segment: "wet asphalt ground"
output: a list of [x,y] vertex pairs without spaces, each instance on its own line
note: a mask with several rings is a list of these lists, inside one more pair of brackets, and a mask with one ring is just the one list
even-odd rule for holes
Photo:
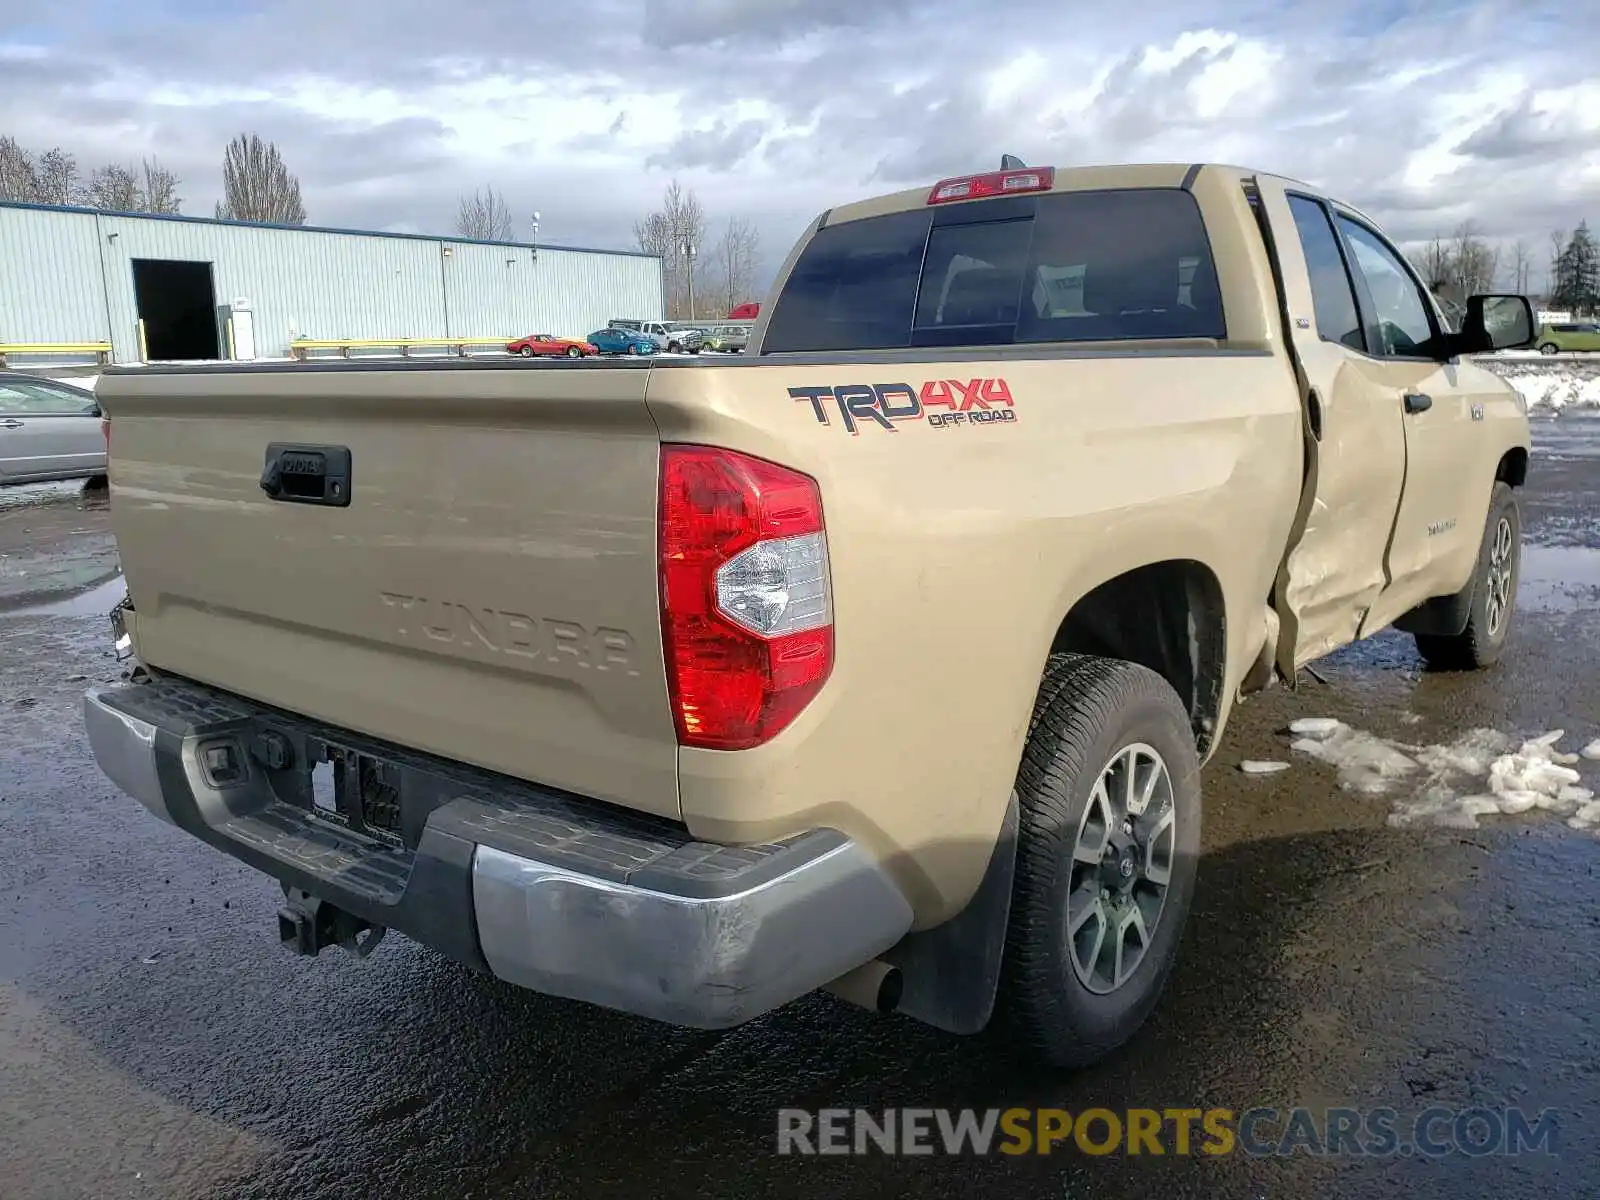
[[[78,697],[89,683],[117,679],[102,615],[118,587],[102,499],[70,486],[0,493],[0,1197],[972,1196],[990,1193],[1068,1197],[1558,1197],[1600,1195],[1600,838],[1539,817],[1486,817],[1478,830],[1390,829],[1387,801],[1340,791],[1329,768],[1289,751],[1283,729],[1296,716],[1334,716],[1381,735],[1441,743],[1476,725],[1528,736],[1564,727],[1568,749],[1600,735],[1600,420],[1573,415],[1540,423],[1524,507],[1528,547],[1513,643],[1498,668],[1475,677],[1426,673],[1406,637],[1390,633],[1328,660],[1295,691],[1275,689],[1240,707],[1206,776],[1207,822],[1197,901],[1177,968],[1156,1016],[1128,1049],[1089,1071],[1062,1077],[1024,1062],[992,1038],[958,1039],[819,995],[725,1035],[683,1032],[513,990],[394,936],[364,963],[335,952],[298,960],[275,944],[276,885],[152,818],[98,774],[80,730]],[[1554,1153],[1427,1156],[1087,1156],[1068,1144],[1049,1156],[804,1158],[776,1154],[777,1109],[937,1107],[1396,1109],[1401,1119],[1434,1106],[1555,1113]],[[1292,770],[1260,778],[1238,772],[1241,759],[1292,760]],[[1600,789],[1600,762],[1584,762],[1585,784]]]

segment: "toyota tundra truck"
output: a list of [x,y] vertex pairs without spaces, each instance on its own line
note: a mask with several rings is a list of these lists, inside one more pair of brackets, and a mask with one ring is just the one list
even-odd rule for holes
[[1108,1055],[1146,1021],[1173,967],[1197,880],[1203,764],[1215,754],[1234,703],[1345,645],[1396,625],[1436,669],[1484,669],[1505,649],[1513,617],[1530,428],[1519,396],[1472,356],[1529,343],[1535,325],[1524,297],[1474,296],[1452,329],[1405,258],[1363,213],[1303,183],[1230,166],[1183,164],[987,172],[837,207],[819,216],[787,257],[741,359],[293,363],[108,369],[98,387],[109,426],[111,510],[128,592],[111,619],[129,677],[85,696],[86,733],[103,773],[158,817],[279,883],[278,938],[302,955],[339,946],[364,958],[390,929],[506,983],[688,1027],[730,1028],[821,988],[961,1035],[1000,1027],[1067,1068]]

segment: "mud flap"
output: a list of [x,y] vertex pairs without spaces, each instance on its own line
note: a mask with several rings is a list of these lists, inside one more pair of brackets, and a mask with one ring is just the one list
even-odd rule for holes
[[896,1011],[952,1034],[976,1034],[988,1026],[997,995],[1013,889],[1019,824],[1019,800],[1014,790],[988,866],[970,903],[953,918],[931,929],[909,934],[881,958],[901,971],[902,993]]

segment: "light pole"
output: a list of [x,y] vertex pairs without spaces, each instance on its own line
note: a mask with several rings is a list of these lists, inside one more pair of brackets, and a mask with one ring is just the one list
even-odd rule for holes
[[687,296],[689,312],[688,317],[691,322],[695,320],[694,271],[694,263],[695,251],[692,241],[685,237],[684,248],[687,278]]
[[531,221],[531,243],[536,246],[538,234],[540,226],[541,215],[539,211],[533,211]]

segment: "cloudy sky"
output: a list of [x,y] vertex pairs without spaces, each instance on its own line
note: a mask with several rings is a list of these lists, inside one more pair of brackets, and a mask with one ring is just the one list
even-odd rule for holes
[[219,193],[222,146],[241,130],[276,141],[301,184],[312,224],[447,232],[459,193],[488,182],[505,192],[522,224],[538,208],[544,241],[621,247],[672,176],[698,192],[714,223],[731,214],[755,219],[771,266],[814,213],[835,203],[995,165],[1007,150],[1033,163],[1225,160],[1308,179],[1370,211],[1400,240],[1422,239],[1472,218],[1491,237],[1527,239],[1542,272],[1551,232],[1600,213],[1600,27],[1583,3],[1368,0],[1090,3],[1045,0],[490,0],[0,0],[0,129],[35,149],[69,148],[84,167],[153,153],[182,176],[185,211],[208,214]]

